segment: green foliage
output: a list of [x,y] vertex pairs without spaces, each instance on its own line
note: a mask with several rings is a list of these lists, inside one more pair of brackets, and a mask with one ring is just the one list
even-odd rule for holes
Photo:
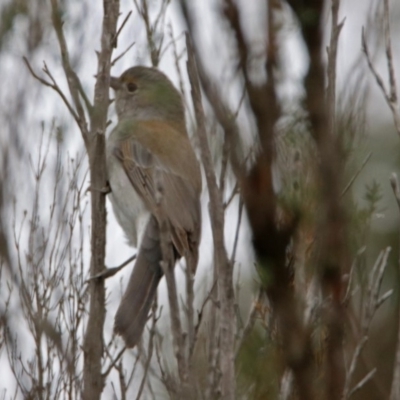
[[282,372],[281,358],[276,343],[276,338],[272,338],[269,332],[264,329],[255,329],[247,339],[242,347],[238,357],[237,367],[238,375],[238,398],[259,400],[277,399],[279,388],[277,383]]
[[364,198],[367,202],[367,206],[366,211],[371,215],[377,211],[377,207],[379,202],[382,198],[383,197],[380,183],[379,183],[375,180],[373,180],[370,184],[366,184]]

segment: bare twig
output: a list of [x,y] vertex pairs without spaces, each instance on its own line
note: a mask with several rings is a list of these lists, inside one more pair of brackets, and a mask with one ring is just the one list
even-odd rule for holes
[[153,67],[158,67],[160,61],[161,55],[161,51],[164,39],[164,34],[157,38],[157,31],[160,24],[163,25],[168,4],[170,3],[170,0],[162,0],[157,16],[153,22],[150,21],[150,15],[148,7],[148,0],[141,0],[141,6],[139,5],[138,0],[134,0],[134,3],[138,12],[142,18],[145,25],[148,45],[150,51],[150,55]]
[[371,380],[377,371],[377,368],[375,368],[369,372],[349,393],[348,398],[350,397],[359,390],[368,382]]
[[382,92],[387,103],[392,113],[395,129],[400,137],[400,109],[399,109],[395,76],[393,64],[393,60],[390,35],[389,16],[389,9],[388,0],[384,0],[384,13],[385,33],[386,55],[389,73],[389,90],[387,90],[382,78],[373,64],[367,43],[364,28],[362,30],[362,49],[365,55],[369,68]]
[[365,253],[366,249],[364,245],[357,253],[355,260],[354,260],[350,269],[348,278],[347,287],[345,295],[343,299],[343,303],[345,304],[349,301],[352,294],[352,285],[357,264],[358,259],[361,255]]
[[124,353],[125,353],[126,349],[125,345],[114,358],[107,369],[102,373],[102,374],[105,379],[116,365],[121,358]]
[[362,351],[365,345],[368,340],[368,336],[364,336],[357,345],[357,346],[353,354],[352,360],[348,371],[346,377],[346,381],[343,393],[343,399],[348,399],[350,396],[351,391],[350,390],[350,386],[355,369]]
[[238,211],[238,217],[236,226],[234,242],[231,255],[230,261],[231,265],[234,265],[235,261],[236,254],[239,236],[242,219],[243,210],[244,204],[242,200],[242,199],[239,200]]
[[364,168],[366,164],[367,164],[372,155],[372,152],[370,152],[363,161],[360,167],[359,168],[352,177],[349,182],[343,190],[341,194],[341,197],[343,197],[348,191],[351,187],[354,182],[357,178],[358,176]]
[[64,94],[56,83],[55,81],[49,73],[49,72],[45,63],[44,66],[44,70],[49,76],[52,80],[53,83],[51,83],[42,78],[39,77],[34,71],[32,67],[26,57],[23,57],[23,59],[32,76],[44,85],[51,88],[59,94],[63,101],[66,106],[67,106],[68,110],[74,118],[75,120],[78,124],[78,126],[80,122],[78,114],[75,111]]
[[59,45],[63,68],[66,75],[70,94],[71,94],[79,119],[79,126],[86,145],[87,146],[89,132],[87,127],[85,113],[80,100],[81,95],[89,114],[94,110],[87,96],[77,75],[70,64],[69,54],[63,29],[63,22],[61,18],[61,14],[58,7],[58,0],[51,0],[52,18],[53,26],[56,33]]
[[[362,352],[368,340],[368,335],[372,320],[378,308],[392,295],[393,291],[391,289],[380,296],[379,295],[383,278],[387,265],[388,257],[391,249],[389,247],[380,253],[370,273],[367,285],[367,296],[363,303],[362,317],[360,322],[361,328],[361,336],[354,351],[350,366],[346,374],[343,392],[342,399],[347,400],[355,392],[355,388],[350,389],[354,373]],[[373,374],[371,376],[367,375],[368,379],[364,380],[364,379],[356,386],[357,390],[363,386],[368,380],[372,378]]]
[[113,276],[130,263],[136,259],[137,255],[135,254],[129,258],[120,265],[116,267],[108,268],[106,268],[95,275],[89,278],[86,282],[90,282],[91,280],[100,279],[98,278],[106,279]]
[[129,11],[127,15],[124,19],[120,27],[115,34],[112,41],[112,45],[115,49],[117,46],[118,38],[123,29],[125,25],[129,19],[132,13],[132,11]]
[[113,66],[123,57],[124,57],[127,52],[135,45],[135,41],[134,41],[118,56],[111,62],[111,66]]

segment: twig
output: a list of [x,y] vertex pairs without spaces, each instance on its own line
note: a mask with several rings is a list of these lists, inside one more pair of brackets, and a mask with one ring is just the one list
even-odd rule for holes
[[133,41],[124,51],[111,62],[111,66],[114,66],[128,51],[135,45],[135,41]]
[[240,230],[241,223],[242,221],[242,217],[244,204],[242,200],[242,199],[239,200],[238,211],[238,217],[236,226],[234,242],[231,255],[230,261],[231,265],[234,265],[237,248]]
[[236,195],[237,194],[239,193],[239,186],[237,182],[236,182],[234,187],[231,193],[228,198],[224,203],[224,207],[225,209],[229,207],[230,204]]
[[349,393],[348,398],[349,398],[355,393],[359,390],[369,381],[370,381],[377,371],[377,368],[375,368],[369,372]]
[[[379,294],[383,278],[387,265],[388,257],[391,249],[388,247],[380,253],[369,275],[367,286],[368,288],[367,297],[363,302],[362,318],[360,323],[361,327],[361,337],[354,351],[351,363],[349,369],[346,374],[344,387],[342,397],[342,399],[346,400],[354,393],[354,389],[350,390],[351,382],[358,362],[362,352],[368,340],[368,334],[371,324],[373,318],[377,309],[392,295],[393,291],[391,290],[385,292],[381,297]],[[373,377],[373,373],[366,381],[362,380],[363,384],[361,386],[357,385],[358,389]]]
[[349,398],[351,394],[350,387],[351,381],[360,356],[363,349],[365,345],[368,340],[368,336],[364,336],[357,345],[357,346],[353,354],[352,360],[350,366],[350,367],[346,375],[346,379],[345,386],[343,392],[343,399],[345,400]]
[[400,113],[397,98],[397,93],[395,76],[394,72],[390,36],[390,32],[388,10],[388,0],[384,0],[385,27],[386,55],[389,72],[389,93],[386,88],[382,78],[377,71],[372,62],[367,43],[364,28],[362,30],[362,49],[366,57],[367,63],[369,68],[382,92],[387,103],[390,108],[397,133],[400,137]]
[[352,285],[354,273],[355,270],[357,265],[357,260],[361,255],[365,253],[366,248],[362,247],[357,253],[355,260],[354,260],[350,269],[348,282],[347,283],[347,287],[345,295],[343,299],[343,304],[346,304],[349,300],[352,294]]
[[[79,126],[80,121],[79,117],[66,97],[54,80],[53,79],[53,83],[51,83],[42,78],[39,77],[34,71],[26,57],[23,57],[23,59],[32,76],[44,85],[51,88],[59,94],[66,106],[67,106],[68,110],[74,118],[75,120],[78,124]],[[46,64],[44,64],[44,69],[48,75],[52,78],[52,77],[53,76],[49,75],[48,70]]]
[[116,267],[108,268],[106,268],[102,271],[86,280],[86,284],[92,280],[98,279],[103,278],[101,279],[106,279],[113,276],[130,263],[136,259],[137,255],[135,254],[125,261],[120,265]]
[[[129,19],[132,13],[132,11],[129,11],[129,12],[123,21],[120,27],[117,31],[111,43],[111,45],[115,48],[117,47],[117,43],[118,39],[119,36],[122,31],[122,30]],[[113,66],[113,63],[112,64]]]
[[103,378],[107,378],[107,377],[111,371],[115,366],[119,360],[125,352],[126,351],[126,347],[124,346],[117,355],[112,361],[109,366],[102,374]]
[[81,96],[90,115],[93,110],[93,108],[85,92],[77,75],[70,64],[69,54],[63,29],[63,22],[61,18],[61,14],[58,8],[58,0],[51,0],[52,20],[53,26],[58,40],[61,56],[63,68],[67,78],[68,87],[81,122],[80,125],[81,131],[85,142],[89,140],[88,135],[89,133],[87,127],[85,113],[80,100],[80,96]]
[[138,0],[134,0],[134,3],[138,12],[142,18],[145,25],[146,31],[147,40],[150,51],[150,55],[153,67],[157,67],[159,64],[161,56],[161,50],[164,39],[164,35],[163,34],[160,36],[158,46],[155,42],[155,34],[157,31],[158,25],[163,23],[165,17],[165,13],[170,0],[162,0],[160,8],[157,16],[153,24],[150,21],[150,17],[148,7],[147,0],[141,0],[141,6],[139,6]]
[[[205,307],[210,300],[212,300],[212,296],[215,288],[216,286],[216,282],[215,280],[209,292],[204,300],[200,309],[198,312],[198,320],[196,325],[194,328],[194,343],[196,343],[198,335],[199,330],[201,326],[202,320],[203,322],[204,311]],[[194,346],[192,346],[190,350],[190,357],[192,356],[194,348]]]
[[343,197],[348,191],[351,187],[354,182],[357,178],[358,176],[364,168],[365,166],[368,162],[372,155],[372,152],[370,152],[366,157],[359,168],[355,173],[341,193],[341,197]]

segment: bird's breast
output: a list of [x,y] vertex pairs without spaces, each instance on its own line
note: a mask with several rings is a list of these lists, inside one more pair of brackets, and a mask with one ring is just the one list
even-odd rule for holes
[[119,161],[109,152],[107,156],[107,163],[108,175],[111,191],[109,198],[112,204],[114,213],[118,222],[124,231],[130,244],[135,247],[139,244],[150,214],[142,200],[134,189],[131,183]]

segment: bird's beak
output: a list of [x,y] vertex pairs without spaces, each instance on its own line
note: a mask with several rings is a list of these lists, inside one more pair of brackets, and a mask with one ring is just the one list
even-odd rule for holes
[[111,76],[110,79],[110,87],[116,91],[120,89],[121,87],[121,83],[119,79],[120,78],[118,78]]

